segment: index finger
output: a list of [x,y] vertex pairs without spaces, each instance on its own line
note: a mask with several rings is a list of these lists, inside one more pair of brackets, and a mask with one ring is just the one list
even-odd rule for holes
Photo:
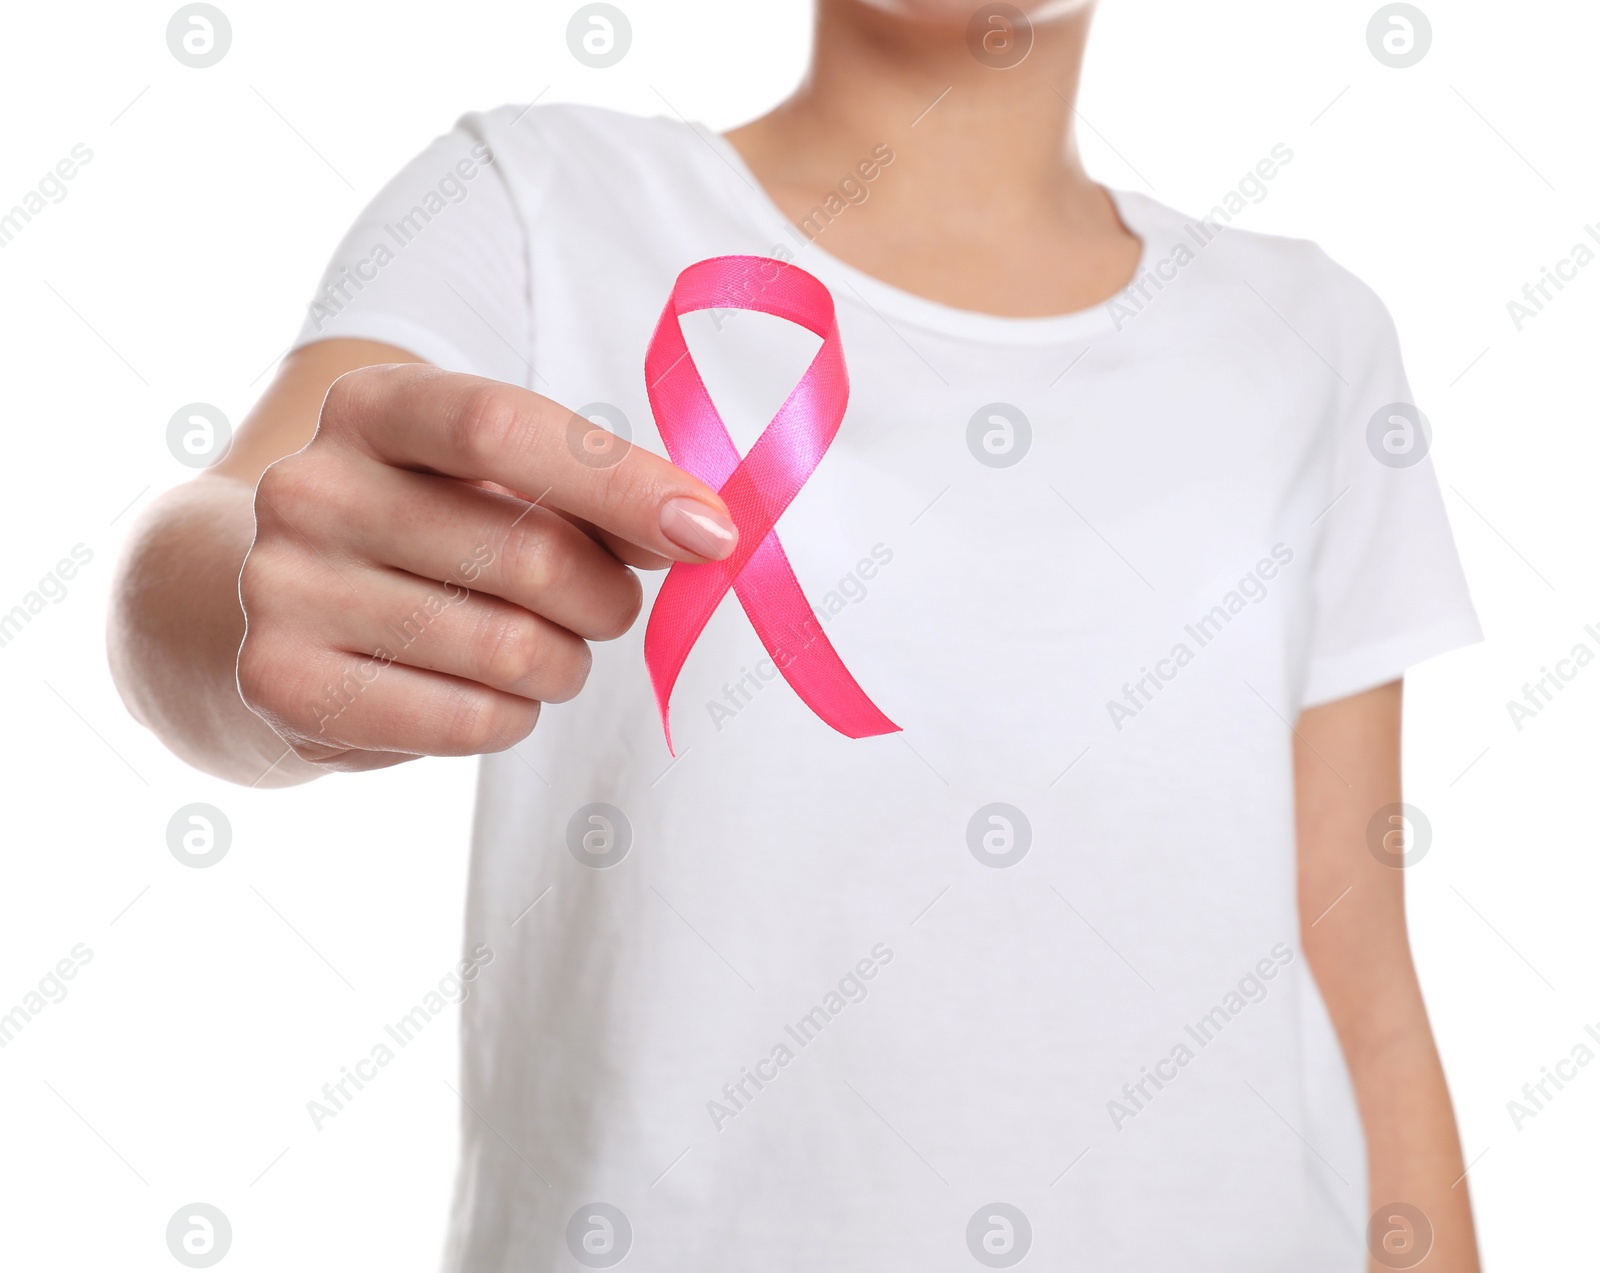
[[597,464],[569,440],[568,426],[575,414],[544,396],[513,385],[418,364],[363,368],[340,377],[329,389],[323,416],[340,435],[389,465],[429,471],[469,481],[488,481],[528,494],[534,502],[568,513],[639,548],[678,561],[697,562],[725,559],[735,548],[738,533],[721,497],[697,478],[642,447],[627,446],[615,463]]

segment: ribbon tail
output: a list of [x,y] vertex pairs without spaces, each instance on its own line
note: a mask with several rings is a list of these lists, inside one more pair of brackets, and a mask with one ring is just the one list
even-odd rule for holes
[[670,730],[670,696],[690,651],[730,586],[729,571],[725,563],[692,564],[679,562],[670,568],[648,617],[644,642],[644,654],[669,750],[675,757]]
[[821,628],[821,624],[808,603],[775,533],[768,534],[733,584],[734,590],[761,642],[794,692],[818,717],[841,734],[854,739],[901,731],[874,703],[851,674]]

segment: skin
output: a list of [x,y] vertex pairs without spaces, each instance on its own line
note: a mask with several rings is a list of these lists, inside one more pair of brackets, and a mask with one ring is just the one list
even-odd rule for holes
[[[433,755],[463,755],[507,749],[534,729],[540,702],[571,699],[589,672],[588,642],[620,636],[638,617],[642,590],[632,569],[726,556],[734,544],[722,501],[694,478],[638,447],[609,469],[580,463],[570,443],[571,411],[526,390],[432,369],[393,346],[336,338],[288,356],[221,463],[156,501],[141,520],[119,569],[108,638],[112,673],[132,713],[191,765],[245,785],[276,786]],[[966,0],[819,0],[814,66],[792,99],[728,136],[777,204],[798,222],[863,158],[888,141],[897,155],[868,199],[828,225],[819,247],[900,288],[956,307],[1023,317],[1081,310],[1115,295],[1133,275],[1141,247],[1080,163],[1071,124],[1090,12],[1081,5],[1028,6],[1039,18],[1028,58],[1003,72],[980,64],[966,48]],[[1404,1201],[1424,1210],[1436,1234],[1426,1267],[1436,1273],[1473,1273],[1479,1266],[1456,1125],[1408,947],[1402,871],[1376,862],[1365,842],[1372,811],[1401,799],[1399,682],[1303,713],[1294,743],[1302,943],[1348,1061],[1368,1141],[1372,1209]],[[420,607],[439,611],[413,640],[392,637]]]
[[[1303,712],[1296,726],[1294,760],[1302,943],[1345,1054],[1367,1138],[1371,1212],[1401,1201],[1422,1209],[1434,1229],[1434,1244],[1424,1267],[1435,1273],[1475,1273],[1480,1268],[1467,1183],[1451,1102],[1410,952],[1404,901],[1404,870],[1378,861],[1369,849],[1366,829],[1376,810],[1400,801],[1402,685],[1398,682]],[[1383,1266],[1373,1260],[1370,1273],[1383,1273]]]

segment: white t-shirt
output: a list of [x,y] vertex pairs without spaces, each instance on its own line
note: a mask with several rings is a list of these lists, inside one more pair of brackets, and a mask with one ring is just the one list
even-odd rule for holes
[[[828,225],[895,176],[892,147],[871,156],[802,232],[789,226],[730,145],[703,127],[572,106],[470,114],[385,187],[339,248],[300,341],[345,335],[388,341],[442,366],[523,384],[661,451],[641,370],[648,338],[679,270],[720,253],[775,254],[814,272],[834,294],[853,391],[839,437],[777,527],[789,560],[846,666],[903,733],[852,741],[825,727],[777,675],[731,594],[692,651],[672,701],[676,762],[667,755],[642,653],[643,626],[596,650],[585,692],[546,711],[528,742],[483,761],[466,936],[494,952],[465,1006],[463,1154],[446,1268],[484,1273],[610,1266],[709,1273],[875,1273],[1031,1265],[1051,1269],[1360,1272],[1367,1210],[1363,1139],[1342,1055],[1298,941],[1290,724],[1301,709],[1397,679],[1410,664],[1480,637],[1386,311],[1370,291],[1309,243],[1200,224],[1134,193],[1114,197],[1145,251],[1137,281],[1112,303],[1065,316],[1024,319],[969,313],[908,294],[828,255]],[[748,447],[804,369],[817,339],[770,316],[730,311],[685,319],[692,353],[741,450]]]

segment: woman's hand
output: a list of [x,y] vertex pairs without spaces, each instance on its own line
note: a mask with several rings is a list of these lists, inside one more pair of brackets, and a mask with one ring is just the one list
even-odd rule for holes
[[641,586],[627,563],[644,566],[722,558],[737,536],[716,493],[663,459],[622,442],[603,447],[585,439],[610,437],[549,399],[513,386],[412,363],[365,367],[339,377],[327,392],[313,441],[264,470],[254,496],[256,532],[238,583],[247,628],[237,659],[242,700],[302,759],[329,768],[366,769],[422,755],[463,755],[507,749],[533,730],[541,703],[571,700],[583,686],[592,661],[587,641],[614,639],[629,628],[641,608]]
[[718,495],[688,474],[532,391],[426,366],[394,346],[339,337],[291,353],[218,464],[156,500],[142,518],[119,566],[108,636],[112,674],[131,712],[189,764],[245,785],[275,786],[304,781],[332,769],[372,769],[426,754],[458,755],[508,748],[534,728],[541,702],[569,699],[580,690],[591,663],[587,642],[619,636],[639,613],[641,590],[632,570],[727,556],[736,536]]

